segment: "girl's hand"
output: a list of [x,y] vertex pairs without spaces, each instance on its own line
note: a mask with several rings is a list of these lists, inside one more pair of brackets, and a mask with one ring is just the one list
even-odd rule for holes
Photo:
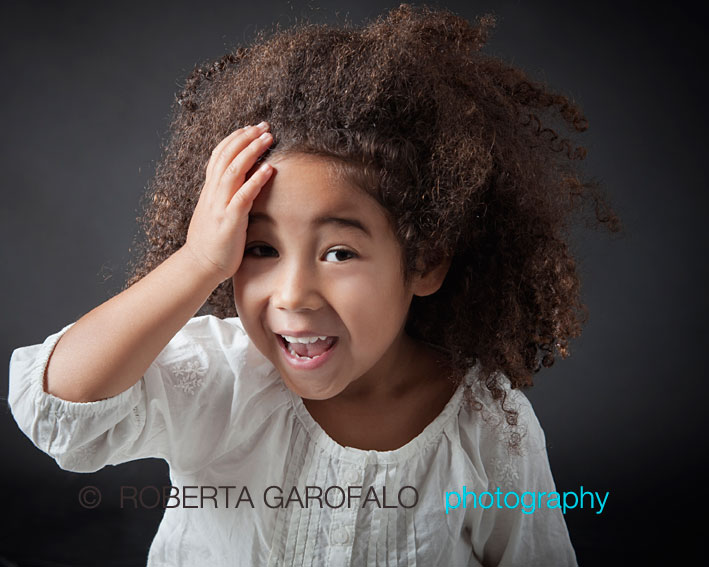
[[207,166],[205,183],[191,220],[184,248],[188,249],[207,274],[220,283],[234,274],[240,266],[244,253],[248,216],[253,201],[272,174],[273,167],[264,163],[245,181],[245,177],[258,158],[274,140],[268,131],[269,125],[264,122],[257,126],[241,128],[222,140],[214,150]]

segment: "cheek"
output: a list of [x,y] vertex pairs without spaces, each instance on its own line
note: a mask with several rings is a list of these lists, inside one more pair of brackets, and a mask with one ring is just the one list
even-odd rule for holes
[[263,300],[262,295],[263,285],[259,285],[259,280],[248,270],[239,270],[232,279],[235,305],[239,316],[243,319],[247,319],[252,318],[259,308]]
[[376,344],[393,338],[405,320],[411,299],[403,285],[403,281],[395,271],[373,270],[335,279],[330,282],[330,301],[345,324],[361,343]]
[[269,338],[265,333],[261,321],[263,310],[263,301],[258,292],[259,287],[255,285],[253,280],[247,277],[235,277],[232,280],[234,292],[234,298],[237,314],[245,331],[259,351],[267,357]]
[[238,315],[241,317],[242,315],[241,311],[242,311],[244,304],[244,289],[242,284],[241,286],[241,279],[236,277],[236,275],[232,278],[233,294],[234,300]]

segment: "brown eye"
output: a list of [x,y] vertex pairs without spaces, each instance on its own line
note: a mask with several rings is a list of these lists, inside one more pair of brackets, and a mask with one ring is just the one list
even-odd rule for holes
[[246,248],[244,254],[257,257],[277,257],[277,251],[273,248],[269,246],[265,245],[255,245]]
[[357,256],[354,252],[346,249],[332,249],[326,253],[325,257],[326,261],[341,262],[354,258]]

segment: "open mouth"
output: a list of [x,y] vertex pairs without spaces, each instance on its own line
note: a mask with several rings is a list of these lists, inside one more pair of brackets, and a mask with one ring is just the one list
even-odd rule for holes
[[325,336],[303,337],[299,338],[293,337],[288,337],[277,334],[280,342],[286,352],[293,358],[297,360],[308,361],[319,359],[331,350],[337,343],[339,337],[331,336]]

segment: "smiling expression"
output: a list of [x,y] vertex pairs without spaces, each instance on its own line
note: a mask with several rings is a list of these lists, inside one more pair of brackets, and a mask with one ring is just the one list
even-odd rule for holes
[[[244,328],[259,351],[272,362],[289,388],[303,398],[322,400],[331,398],[345,392],[366,391],[385,380],[395,380],[414,357],[416,343],[403,330],[413,294],[425,295],[432,292],[423,280],[415,278],[409,287],[404,285],[402,269],[402,251],[383,208],[364,191],[335,178],[323,158],[295,154],[270,161],[275,171],[252,205],[243,260],[233,279],[235,304]],[[318,341],[327,351],[310,359],[301,358],[290,349],[284,336],[305,341],[328,337]]]

